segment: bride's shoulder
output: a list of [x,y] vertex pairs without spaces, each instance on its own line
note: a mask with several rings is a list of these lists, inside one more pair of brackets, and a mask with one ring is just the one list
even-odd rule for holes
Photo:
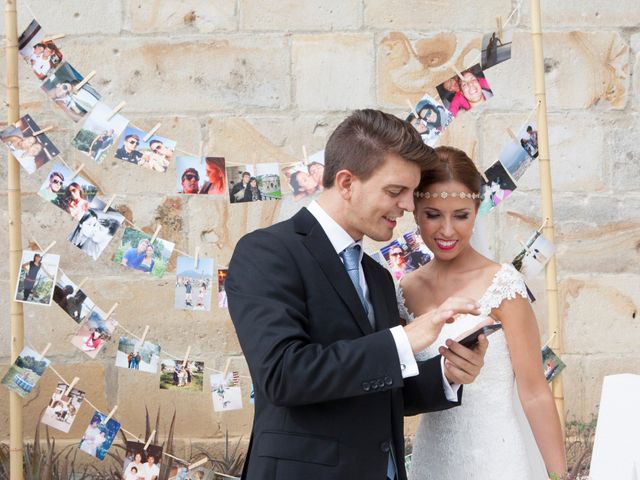
[[414,291],[423,291],[430,288],[430,287],[434,282],[430,273],[429,263],[403,276],[399,283],[399,287],[405,294]]

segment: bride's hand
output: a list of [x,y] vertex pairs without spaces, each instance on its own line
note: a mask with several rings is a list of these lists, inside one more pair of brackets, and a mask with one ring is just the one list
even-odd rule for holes
[[476,315],[480,313],[479,306],[475,300],[463,297],[450,297],[436,309],[418,316],[413,322],[404,327],[405,331],[414,354],[423,350],[429,346],[436,340],[439,335],[441,330],[445,323],[452,323],[457,315],[464,314],[471,314]]
[[444,358],[444,373],[448,381],[452,384],[468,384],[473,382],[480,372],[484,364],[484,358],[488,345],[488,341],[485,335],[479,335],[477,344],[471,349],[465,347],[450,339],[446,341],[447,348],[440,347],[439,352]]

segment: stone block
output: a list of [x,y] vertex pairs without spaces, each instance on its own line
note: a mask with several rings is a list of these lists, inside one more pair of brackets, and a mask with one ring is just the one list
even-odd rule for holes
[[640,147],[636,140],[636,133],[640,127],[640,117],[636,111],[631,113],[613,122],[606,138],[606,149],[608,154],[605,158],[608,168],[610,187],[618,195],[625,191],[637,190],[638,184],[637,180],[640,176]]
[[212,33],[222,31],[237,30],[238,17],[236,3],[225,0],[217,0],[193,4],[179,0],[174,0],[159,2],[147,2],[139,0],[126,3],[124,29],[137,34],[162,33]]
[[292,39],[292,72],[295,79],[295,102],[300,110],[341,110],[367,107],[374,104],[374,92],[373,39],[370,34],[346,35],[295,35]]
[[267,0],[241,0],[240,5],[241,19],[241,30],[277,30],[294,31],[303,30],[310,31],[325,30],[334,31],[359,29],[362,22],[362,13],[361,2],[354,0],[329,0],[322,2],[308,0],[298,1],[287,1],[271,2]]
[[[570,0],[558,3],[547,0],[541,2],[542,26],[543,30],[562,28],[587,28],[597,25],[601,28],[606,27],[619,28],[636,26],[640,21],[640,13],[634,0],[623,0],[613,5],[605,0],[597,0],[586,2],[578,0]],[[531,24],[530,13],[530,6],[529,2],[523,2],[522,16],[520,23],[527,26]]]

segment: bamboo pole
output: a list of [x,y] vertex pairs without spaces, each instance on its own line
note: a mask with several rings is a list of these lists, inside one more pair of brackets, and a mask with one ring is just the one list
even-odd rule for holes
[[[21,203],[20,170],[19,164],[13,155],[8,154],[8,202],[9,224],[9,250],[10,286],[9,290],[11,297],[18,277],[22,252],[21,231]],[[7,119],[9,124],[17,122],[19,118],[18,46],[17,21],[17,0],[5,0],[6,60],[7,73],[6,77],[8,110]],[[22,398],[11,391],[10,396],[10,480],[23,480],[23,407]],[[12,363],[17,357],[24,346],[24,323],[22,303],[16,302],[10,298],[11,340],[11,357]]]
[[[552,190],[547,115],[546,94],[544,72],[544,60],[542,38],[540,0],[531,0],[531,14],[534,63],[535,95],[538,107],[537,114],[538,145],[539,151],[538,161],[540,174],[543,218],[547,220],[543,229],[544,238],[555,244],[555,234],[553,216]],[[562,327],[558,305],[558,294],[556,268],[556,257],[552,256],[546,266],[545,273],[546,287],[548,302],[548,317],[549,335],[553,335],[551,347],[559,356],[562,352]],[[553,395],[563,431],[565,423],[564,398],[562,376],[556,376],[552,383],[552,389]]]

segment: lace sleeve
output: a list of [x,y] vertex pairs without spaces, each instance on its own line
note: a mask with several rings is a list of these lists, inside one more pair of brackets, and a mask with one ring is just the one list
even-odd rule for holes
[[514,299],[518,295],[528,300],[527,289],[524,280],[521,274],[510,264],[505,263],[498,272],[495,277],[493,282],[490,287],[486,292],[481,303],[481,315],[489,315],[492,309],[499,307],[504,300]]
[[404,292],[398,281],[396,284],[396,296],[398,309],[400,317],[408,323],[412,322],[414,319],[413,315],[408,311],[405,305]]

